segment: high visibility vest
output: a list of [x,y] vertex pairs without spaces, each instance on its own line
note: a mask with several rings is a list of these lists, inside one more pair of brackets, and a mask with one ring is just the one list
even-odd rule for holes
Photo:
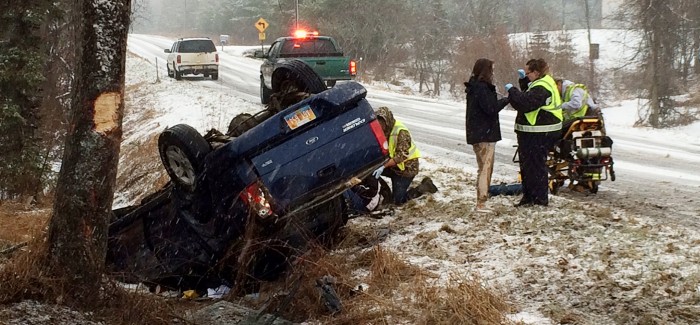
[[[390,158],[395,158],[396,148],[399,132],[403,130],[410,133],[408,130],[400,121],[396,120],[393,128],[389,137],[389,154]],[[404,162],[409,160],[416,159],[421,157],[420,153],[412,138],[411,139],[411,144],[409,150],[408,158],[402,162],[397,165],[399,169],[403,171],[405,168]]]
[[[524,125],[515,123],[515,130],[518,131],[535,133],[559,131],[562,127],[563,114],[561,108],[562,100],[555,82],[553,78],[549,75],[545,75],[545,76],[531,83],[528,88],[528,91],[536,86],[541,86],[550,92],[551,96],[547,99],[546,104],[533,111],[524,114],[529,125]],[[537,117],[541,110],[544,110],[552,114],[558,118],[559,122],[555,124],[545,125],[536,125]]]
[[588,108],[587,101],[589,97],[589,94],[585,85],[581,84],[576,84],[568,87],[564,97],[563,102],[567,102],[570,101],[574,90],[578,87],[584,91],[584,96],[582,100],[582,104],[581,108],[566,118],[568,119],[572,119],[585,116]]

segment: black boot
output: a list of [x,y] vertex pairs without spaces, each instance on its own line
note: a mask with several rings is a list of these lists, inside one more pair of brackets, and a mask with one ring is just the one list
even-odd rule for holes
[[434,184],[431,178],[427,177],[424,177],[417,189],[419,191],[422,193],[436,193],[438,190],[436,186]]

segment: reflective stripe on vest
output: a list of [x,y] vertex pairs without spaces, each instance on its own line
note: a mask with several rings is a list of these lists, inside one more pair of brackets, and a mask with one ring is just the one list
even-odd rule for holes
[[[527,120],[530,125],[524,125],[515,123],[515,130],[518,131],[535,133],[540,132],[549,132],[561,130],[562,126],[563,115],[561,107],[562,101],[558,89],[554,80],[550,75],[545,75],[545,76],[531,83],[528,88],[528,91],[536,86],[542,86],[552,95],[547,99],[546,104],[533,111],[525,113],[524,114]],[[537,117],[541,109],[544,110],[552,114],[559,119],[558,123],[550,125],[536,125]]]
[[[395,158],[397,140],[400,131],[404,130],[410,134],[408,130],[398,119],[395,123],[391,133],[389,137],[389,154],[390,158]],[[404,162],[412,159],[416,159],[421,157],[420,153],[417,147],[411,137],[411,145],[409,149],[409,153],[407,159],[397,165],[399,169],[403,171],[405,168]]]
[[577,85],[572,85],[568,87],[564,97],[563,102],[567,102],[571,100],[571,97],[575,88],[581,88],[584,92],[584,96],[582,100],[582,104],[581,108],[569,116],[567,119],[571,119],[585,116],[588,108],[587,101],[589,97],[589,94],[585,85],[581,84],[575,84]]

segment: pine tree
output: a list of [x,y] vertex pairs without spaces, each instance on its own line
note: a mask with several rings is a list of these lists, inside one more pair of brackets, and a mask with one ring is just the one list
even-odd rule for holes
[[52,10],[52,4],[44,1],[28,0],[12,3],[4,2],[0,7],[0,28],[3,32],[0,39],[0,153],[0,198],[14,198],[24,195],[35,195],[42,189],[41,174],[40,140],[37,134],[40,115],[41,92],[40,88],[44,79],[43,72],[47,53],[44,40],[40,38],[40,30],[45,19]]
[[529,37],[528,44],[528,52],[531,58],[542,58],[548,60],[552,57],[550,45],[550,42],[546,33],[536,32]]

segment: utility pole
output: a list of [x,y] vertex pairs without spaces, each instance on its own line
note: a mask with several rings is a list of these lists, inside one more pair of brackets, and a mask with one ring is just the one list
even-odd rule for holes
[[591,49],[592,45],[591,28],[591,21],[590,12],[588,0],[583,0],[585,5],[585,10],[587,29],[589,49],[589,76],[588,89],[595,95],[597,95],[597,89],[595,81],[595,69],[594,58],[592,57],[592,53]]
[[299,15],[299,0],[295,0],[295,30],[298,30],[299,26],[298,27]]
[[561,28],[562,30],[566,30],[565,23],[565,12],[566,14],[565,0],[562,0],[561,9],[562,10],[561,13],[562,17],[561,18],[561,23],[562,27]]

